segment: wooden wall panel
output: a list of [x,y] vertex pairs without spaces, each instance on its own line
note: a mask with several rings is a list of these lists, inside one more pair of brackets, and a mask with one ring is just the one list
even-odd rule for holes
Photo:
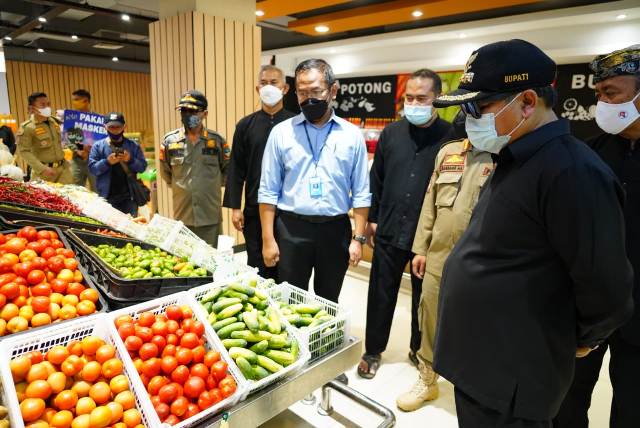
[[53,110],[71,108],[71,94],[74,90],[82,88],[88,90],[92,96],[92,111],[105,114],[113,110],[120,110],[125,116],[128,131],[142,133],[145,144],[152,145],[155,135],[151,111],[152,99],[150,89],[150,74],[117,71],[93,68],[23,62],[19,61],[6,61],[7,79],[11,112],[20,124],[29,118],[27,96],[35,91],[44,91],[49,97]]
[[[157,137],[155,143],[157,151],[163,135],[179,126],[179,116],[174,109],[179,96],[188,89],[196,89],[204,92],[209,101],[209,114],[205,125],[219,133],[231,144],[237,120],[255,111],[260,102],[255,90],[255,78],[260,67],[261,39],[259,26],[207,15],[200,12],[190,12],[179,16],[167,18],[150,24],[151,76],[151,90],[153,101],[153,123]],[[160,214],[173,217],[172,198],[169,187],[164,182],[158,181],[158,206]],[[230,210],[223,209],[223,233],[236,237],[238,243],[244,242],[241,233],[236,232],[231,223]]]

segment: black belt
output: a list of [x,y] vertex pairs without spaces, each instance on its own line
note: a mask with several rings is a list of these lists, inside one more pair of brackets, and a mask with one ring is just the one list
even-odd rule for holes
[[282,216],[296,219],[304,221],[311,223],[325,223],[332,222],[338,220],[344,219],[348,219],[348,215],[344,214],[333,216],[307,215],[303,215],[288,211],[277,210],[277,214]]
[[52,168],[58,167],[63,165],[65,161],[64,160],[60,160],[62,161],[47,163],[44,164],[48,166],[49,167],[54,167]]

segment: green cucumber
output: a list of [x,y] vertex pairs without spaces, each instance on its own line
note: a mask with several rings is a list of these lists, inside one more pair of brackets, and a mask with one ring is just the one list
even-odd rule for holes
[[252,367],[255,378],[255,380],[260,380],[269,376],[270,374],[269,372],[262,367],[258,365],[257,365],[252,366]]
[[329,315],[325,315],[325,316],[313,320],[313,322],[308,326],[311,328],[313,328],[320,325],[330,321],[334,319],[334,317]]
[[279,315],[275,309],[271,307],[266,308],[266,313],[268,321],[268,331],[273,334],[279,334],[282,330],[282,328]]
[[323,316],[327,316],[330,315],[327,311],[323,309],[314,315],[314,318],[319,318]]
[[255,364],[257,360],[257,354],[251,350],[240,347],[233,347],[229,349],[229,356],[235,360],[239,357],[243,357],[248,361],[253,364]]
[[299,327],[304,327],[308,326],[314,322],[314,319],[309,317],[300,317],[300,318],[296,324]]
[[224,290],[220,287],[213,290],[207,294],[202,298],[201,303],[206,303],[215,301],[222,293],[223,291]]
[[301,314],[309,314],[314,315],[321,310],[322,310],[322,305],[320,304],[298,304],[296,305],[292,305],[293,307],[292,309]]
[[243,309],[244,312],[249,312],[253,311],[254,307],[251,303],[248,302],[244,304]]
[[246,286],[242,284],[238,283],[233,283],[228,286],[228,287],[233,290],[246,295],[249,297],[251,297],[255,295],[255,289],[249,286]]
[[230,289],[229,289],[223,294],[229,298],[236,298],[240,299],[243,303],[247,302],[249,297],[246,294],[240,293],[234,290]]
[[280,335],[274,335],[269,339],[268,344],[269,348],[274,349],[279,349],[283,348],[287,346],[287,339]]
[[245,312],[243,314],[243,320],[247,326],[249,330],[255,333],[257,333],[259,330],[260,325],[258,321],[258,314],[257,310],[251,310],[253,311]]
[[255,296],[259,298],[260,300],[265,301],[269,298],[268,297],[267,294],[263,291],[258,289],[254,289]]
[[[262,354],[269,349],[270,345],[270,341],[264,340],[256,343],[248,349],[258,354]],[[244,339],[240,339],[238,340],[242,340]]]
[[262,300],[256,305],[255,305],[258,310],[265,310],[268,306],[268,301],[266,300]]
[[287,366],[293,364],[296,360],[294,356],[290,353],[282,351],[276,350],[269,350],[264,353],[264,357],[265,356],[282,365],[286,367]]
[[296,325],[296,327],[301,320],[302,318],[299,314],[295,313],[297,314],[286,315],[285,317],[290,324],[295,325]]
[[222,342],[225,348],[229,349],[233,347],[241,347],[243,348],[247,346],[247,342],[243,339],[223,339]]
[[248,303],[251,303],[253,305],[257,305],[261,301],[258,297],[254,295],[248,299]]
[[234,331],[230,334],[232,338],[243,339],[249,342],[260,342],[264,340],[268,340],[271,338],[272,334],[266,331],[258,331],[256,334],[248,330],[242,330],[240,331]]
[[217,316],[215,312],[212,312],[208,315],[207,320],[211,326],[217,322]]
[[[231,324],[224,327],[217,331],[217,334],[220,339],[225,339],[235,332],[240,330],[244,330],[247,326],[242,322],[238,322]],[[233,337],[231,338],[235,338],[237,337]]]
[[299,355],[299,345],[297,341],[295,340],[293,340],[291,344],[291,356],[292,354],[296,361],[297,360]]
[[229,325],[239,321],[236,317],[231,317],[220,321],[215,322],[215,323],[211,325],[216,332],[222,328]]
[[206,303],[202,303],[202,306],[208,314],[209,313],[211,312],[212,305],[213,307],[213,302],[204,302]]
[[275,373],[279,371],[284,369],[284,367],[271,359],[262,355],[258,355],[257,357],[257,361],[258,365],[264,368],[272,373]]
[[252,367],[248,360],[245,358],[241,356],[240,356],[235,359],[235,361],[238,367],[242,373],[245,377],[247,379],[251,380],[255,378],[254,372]]
[[235,298],[224,298],[219,300],[211,307],[212,311],[217,313],[221,311],[225,308],[227,307],[241,302],[241,299]]
[[232,305],[225,308],[218,313],[218,319],[222,319],[234,316],[235,315],[242,311],[243,307],[242,303],[237,303]]
[[259,330],[267,330],[268,325],[268,321],[266,317],[258,312],[258,318],[259,326]]
[[293,314],[293,312],[289,307],[285,306],[281,308],[281,312],[284,316],[288,316]]

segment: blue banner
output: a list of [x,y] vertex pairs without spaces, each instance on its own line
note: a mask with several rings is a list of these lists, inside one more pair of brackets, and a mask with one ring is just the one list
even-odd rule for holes
[[63,118],[62,137],[63,145],[73,150],[79,150],[83,148],[83,145],[91,145],[95,142],[100,140],[106,138],[108,134],[103,125],[104,119],[102,115],[92,112],[83,112],[72,110],[65,110]]

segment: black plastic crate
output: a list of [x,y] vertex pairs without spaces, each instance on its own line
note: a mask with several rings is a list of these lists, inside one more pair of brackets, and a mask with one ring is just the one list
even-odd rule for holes
[[121,277],[117,271],[102,260],[89,246],[93,245],[108,244],[120,247],[130,243],[137,245],[144,249],[153,249],[155,246],[133,239],[119,238],[69,228],[66,233],[83,263],[88,267],[88,271],[96,281],[100,290],[106,295],[118,299],[132,299],[143,301],[183,291],[212,281],[212,274],[208,271],[208,276],[202,277],[149,278],[145,279],[126,279]]
[[[83,264],[78,253],[60,228],[53,225],[46,225],[44,226],[33,226],[38,230],[53,230],[58,234],[59,240],[63,243],[65,248],[72,249],[76,254],[76,259],[79,261],[78,268],[82,274],[85,287],[94,289],[99,292],[98,302],[96,302],[96,313],[107,312],[108,308],[107,302],[100,291],[99,287],[97,287],[88,271]],[[0,336],[0,340],[16,337],[18,335],[37,330],[44,329],[53,324],[58,324],[77,319],[77,317],[69,320],[56,321],[51,324],[33,328],[30,328],[24,331],[3,336]],[[18,233],[19,229],[12,229],[10,230],[2,230],[2,234]]]
[[94,231],[100,229],[110,229],[105,225],[99,225],[92,223],[87,223],[73,220],[69,218],[51,215],[51,211],[34,207],[16,205],[17,209],[12,209],[4,206],[0,206],[0,214],[3,223],[18,228],[26,226],[31,226],[52,225],[61,226],[69,228],[82,228]]

